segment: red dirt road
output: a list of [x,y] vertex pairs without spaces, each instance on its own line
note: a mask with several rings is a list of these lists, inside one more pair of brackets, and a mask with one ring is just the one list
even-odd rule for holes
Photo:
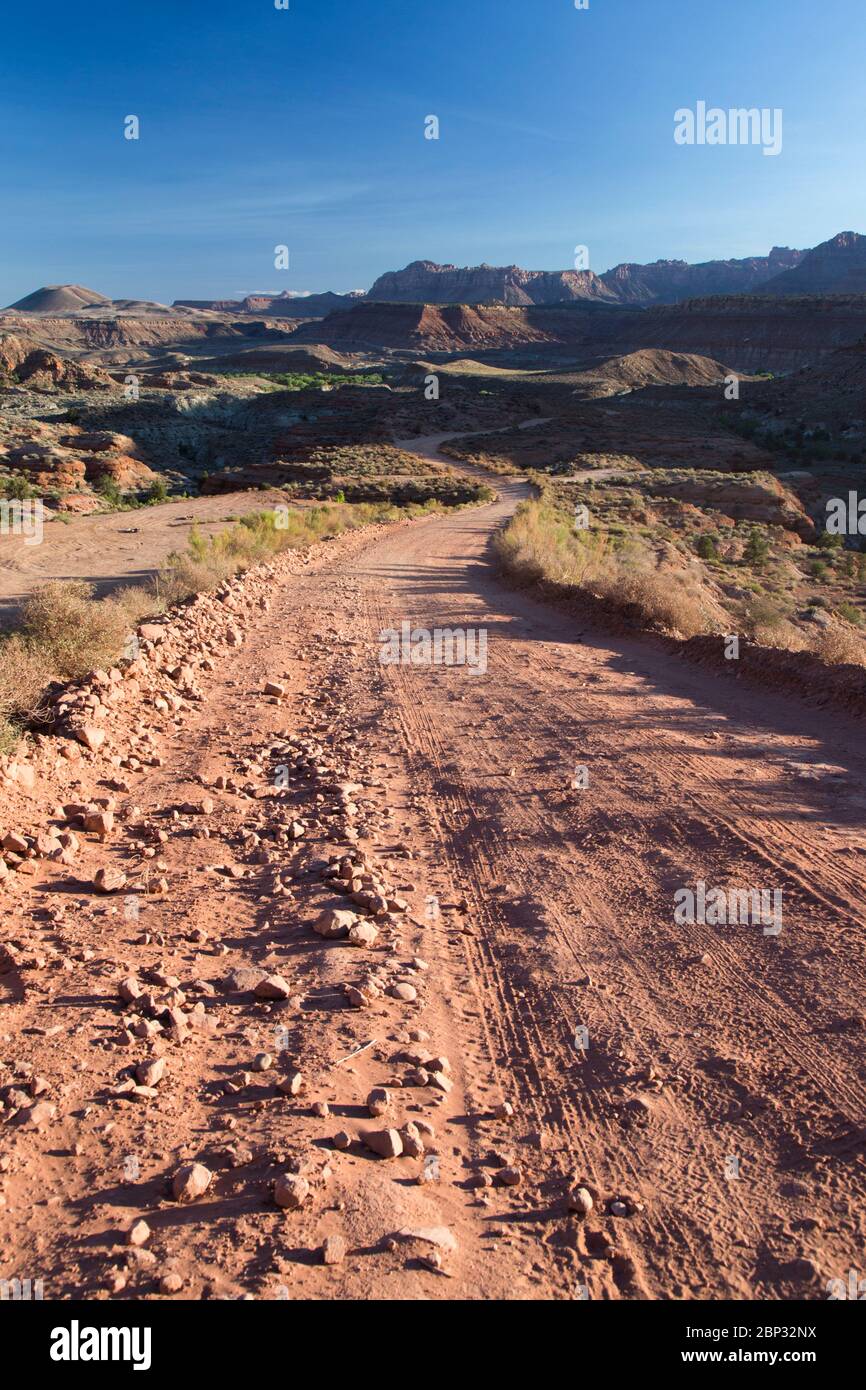
[[[280,582],[240,653],[220,665],[201,706],[162,746],[165,764],[136,778],[132,798],[148,817],[166,813],[224,774],[256,777],[284,732],[318,741],[324,780],[291,785],[298,813],[327,791],[327,777],[349,770],[372,807],[364,847],[410,901],[410,923],[378,961],[417,985],[419,1002],[405,1006],[386,994],[370,1009],[346,1010],[338,994],[359,953],[309,934],[308,877],[275,898],[250,853],[249,822],[271,803],[218,792],[208,840],[170,832],[161,852],[171,893],[147,900],[142,925],[165,940],[141,946],[120,913],[80,889],[68,892],[67,946],[94,952],[52,996],[8,991],[0,1016],[5,1050],[45,1076],[60,1113],[49,1131],[17,1128],[4,1190],[2,1277],[45,1277],[47,1297],[160,1296],[156,1275],[178,1269],[185,1297],[441,1298],[826,1299],[827,1282],[861,1266],[864,1241],[864,897],[866,799],[862,724],[689,668],[651,640],[605,637],[503,585],[489,567],[489,537],[521,497],[522,485],[497,479],[498,503],[334,542],[302,574]],[[183,980],[217,981],[229,967],[268,965],[298,990],[282,1012],[214,991],[218,1033],[171,1050],[158,1099],[142,1107],[103,1099],[122,1066],[141,1055],[116,1043],[116,980],[159,962]],[[418,1161],[332,1150],[334,1131],[364,1132],[368,1089],[388,1085],[401,1122],[426,1115],[434,1125],[441,1180],[417,1186]],[[757,925],[675,924],[674,894],[701,881],[723,888],[782,890],[783,931],[771,938]],[[381,664],[380,631],[412,627],[486,630],[488,669]],[[238,1072],[266,1045],[278,1018],[291,1030],[289,1050],[308,1083],[302,1100],[275,1102],[265,1074],[215,1101],[213,1084]],[[282,1214],[268,1197],[274,1169],[300,1149],[333,1169],[302,1212]],[[392,1087],[417,1028],[451,1061],[452,1090]],[[232,1153],[204,1160],[219,1173],[207,1196],[187,1207],[165,1200],[165,1181],[176,1166],[224,1144]],[[456,1242],[437,1272],[400,1230],[446,1226]],[[143,1215],[156,1261],[127,1269],[122,1231]],[[17,893],[15,910],[62,896],[57,875]],[[346,1236],[346,1262],[327,1268],[315,1254],[327,1234]],[[583,1222],[567,1208],[575,1181],[591,1189],[596,1207]],[[206,871],[233,858],[248,866],[237,885]],[[515,1186],[468,1184],[509,1166],[519,1170]],[[262,700],[263,681],[287,679],[284,706]],[[61,1039],[26,1032],[47,1018],[63,1027]],[[316,847],[305,840],[285,857],[290,870]],[[106,850],[89,844],[84,865],[105,862]],[[576,767],[588,769],[588,788],[571,790]],[[509,1121],[492,1114],[507,1099],[517,1112]],[[207,932],[208,944],[190,944],[191,928]]]

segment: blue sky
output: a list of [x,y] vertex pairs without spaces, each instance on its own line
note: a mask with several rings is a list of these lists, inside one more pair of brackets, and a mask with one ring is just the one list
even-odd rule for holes
[[[44,0],[6,12],[0,67],[0,303],[9,303],[42,283],[79,282],[118,298],[234,297],[245,292],[366,288],[378,274],[416,259],[560,269],[571,266],[576,243],[590,247],[592,269],[668,256],[691,260],[766,253],[772,244],[811,246],[842,230],[866,231],[864,148],[866,5],[856,0],[591,0],[588,12],[565,0],[294,0],[284,12],[268,0],[150,0],[144,5],[92,0],[81,6]],[[702,100],[712,105],[783,108],[785,148],[777,159],[751,147],[679,147],[673,140],[674,112]],[[424,140],[424,117],[435,113],[442,123],[439,141]],[[123,139],[124,116],[140,116],[141,140]],[[276,244],[291,248],[290,270],[273,269]]]

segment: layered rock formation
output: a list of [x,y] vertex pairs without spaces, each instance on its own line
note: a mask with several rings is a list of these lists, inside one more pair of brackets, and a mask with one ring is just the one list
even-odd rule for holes
[[375,282],[368,294],[368,300],[398,303],[459,304],[473,305],[497,303],[516,306],[564,303],[588,299],[615,302],[616,296],[592,271],[526,271],[517,266],[495,267],[484,264],[477,267],[463,268],[426,261],[416,261],[400,271],[386,273]]
[[749,293],[769,279],[798,265],[806,252],[776,247],[765,257],[715,261],[694,265],[675,260],[660,260],[651,264],[621,264],[599,276],[590,271],[528,271],[516,266],[496,267],[487,265],[465,268],[425,261],[413,262],[404,269],[381,276],[370,289],[368,299],[386,302],[448,304],[478,304],[545,305],[587,300],[625,304],[675,303],[699,295]]
[[695,297],[749,293],[771,278],[797,266],[807,252],[774,246],[768,257],[753,257],[737,260],[715,260],[693,265],[678,260],[662,260],[649,264],[621,264],[604,273],[600,278],[619,302],[640,304],[680,302]]
[[806,253],[797,265],[762,286],[761,293],[777,295],[828,294],[866,294],[866,237],[853,232],[844,232]]

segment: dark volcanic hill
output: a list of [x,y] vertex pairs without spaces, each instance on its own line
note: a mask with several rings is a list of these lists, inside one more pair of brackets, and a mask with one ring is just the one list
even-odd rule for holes
[[761,288],[760,293],[779,295],[826,294],[866,294],[866,236],[851,232],[844,232],[806,253],[798,265],[773,279]]
[[84,308],[96,305],[110,306],[111,301],[99,293],[78,285],[52,285],[42,287],[8,307],[19,312],[59,315],[73,314]]

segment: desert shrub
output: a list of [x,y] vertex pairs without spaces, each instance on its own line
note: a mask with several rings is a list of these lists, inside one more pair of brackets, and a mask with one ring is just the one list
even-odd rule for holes
[[51,666],[54,678],[77,679],[96,667],[117,658],[130,625],[122,608],[111,600],[94,601],[92,586],[81,580],[50,582],[37,590],[27,599],[22,612],[22,632],[32,645],[45,653],[46,663]]
[[753,640],[760,645],[795,652],[808,650],[809,646],[808,640],[800,629],[794,623],[784,618],[766,625],[756,624],[752,630]]
[[21,721],[37,712],[43,692],[50,682],[53,674],[47,655],[16,633],[0,639],[0,753],[11,752],[21,735]]
[[167,484],[163,478],[157,478],[149,486],[145,494],[145,501],[152,504],[165,502],[168,498],[169,492]]
[[789,618],[788,611],[780,606],[770,595],[762,594],[754,597],[749,604],[745,616],[746,629],[754,641],[760,645],[790,651],[799,651],[806,650],[809,644],[803,633]]
[[11,500],[25,500],[38,497],[40,493],[38,489],[34,488],[26,477],[20,474],[9,474],[0,481],[0,486],[5,497]]
[[697,540],[695,547],[697,554],[703,559],[707,561],[719,560],[718,539],[716,536],[709,534],[703,534]]
[[116,590],[109,601],[122,615],[128,629],[130,630],[149,617],[154,616],[163,611],[166,605],[157,595],[154,587],[147,585],[138,586],[130,585]]
[[756,567],[762,567],[766,562],[770,553],[770,543],[765,534],[757,527],[752,527],[743,554],[745,562]]
[[97,490],[101,497],[113,507],[119,508],[123,505],[124,497],[116,481],[110,475],[106,474],[100,480],[97,487]]
[[114,662],[120,655],[130,629],[155,608],[153,594],[144,589],[125,589],[110,599],[95,600],[92,587],[83,581],[58,581],[43,585],[24,604],[20,630],[0,640],[0,751],[7,751],[17,742],[23,725],[40,714],[43,694],[52,681],[78,679],[98,666]]
[[503,569],[529,582],[547,581],[583,589],[617,608],[626,609],[646,623],[690,637],[706,630],[708,622],[700,604],[683,575],[657,569],[649,552],[636,542],[617,545],[605,531],[575,531],[571,517],[544,499],[521,504],[508,526],[494,540],[495,549]]
[[852,580],[857,576],[858,567],[857,564],[857,558],[853,551],[847,550],[839,557],[837,564],[837,570],[846,578]]
[[746,613],[746,623],[749,631],[754,632],[758,627],[766,631],[782,625],[787,619],[787,614],[774,599],[767,594],[761,593],[752,598],[748,605]]
[[838,616],[855,626],[862,626],[864,622],[864,616],[862,610],[852,603],[845,601],[839,605],[837,610]]
[[684,576],[669,572],[663,572],[616,563],[594,586],[598,594],[617,605],[634,609],[640,618],[651,625],[688,638],[706,631],[708,625],[702,608]]
[[823,630],[815,640],[813,649],[821,659],[830,664],[848,664],[866,666],[866,644],[862,638],[847,628],[838,625],[834,625]]
[[844,537],[826,531],[819,537],[818,546],[823,550],[834,550],[841,549],[844,545]]

